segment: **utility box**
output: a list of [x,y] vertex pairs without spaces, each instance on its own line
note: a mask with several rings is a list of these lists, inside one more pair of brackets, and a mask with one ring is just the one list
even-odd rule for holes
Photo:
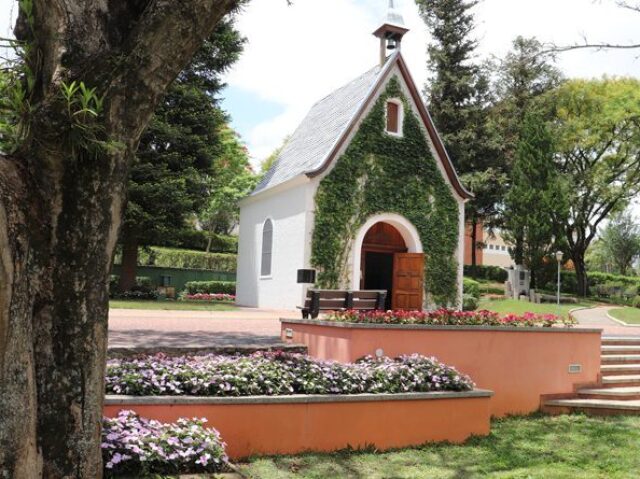
[[530,279],[531,281],[530,271],[521,265],[517,265],[507,270],[508,274],[508,279],[505,283],[505,293],[508,298],[519,299],[521,295],[529,299],[530,291]]

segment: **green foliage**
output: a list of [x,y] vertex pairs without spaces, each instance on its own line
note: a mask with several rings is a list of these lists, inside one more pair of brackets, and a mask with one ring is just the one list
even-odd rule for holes
[[615,267],[617,273],[625,276],[632,267],[632,263],[640,254],[640,227],[631,212],[627,211],[616,215],[607,225],[601,235],[601,240],[604,254],[611,260]]
[[479,299],[480,295],[480,283],[472,279],[464,277],[463,280],[463,292],[465,295],[469,295]]
[[[465,219],[473,225],[482,224],[489,226],[495,223],[498,212],[497,206],[502,195],[506,178],[502,172],[504,165],[498,154],[497,147],[499,142],[490,126],[490,107],[492,103],[491,68],[474,64],[474,53],[478,43],[472,37],[474,26],[472,9],[478,2],[474,0],[416,0],[421,15],[429,30],[432,40],[428,48],[428,68],[432,76],[426,87],[427,101],[434,122],[461,179],[475,195],[465,206]],[[471,247],[476,250],[476,243]]]
[[[362,123],[346,151],[337,161],[333,169],[321,182],[316,195],[315,227],[312,240],[312,263],[318,270],[318,286],[337,289],[344,281],[350,239],[370,216],[385,212],[394,212],[404,216],[416,227],[427,256],[425,268],[425,290],[433,302],[440,304],[455,304],[457,289],[457,265],[454,255],[458,240],[458,205],[432,156],[419,119],[413,113],[402,93],[398,80],[394,77]],[[385,133],[385,106],[387,98],[400,98],[406,104],[402,138],[393,137]]]
[[232,272],[236,271],[236,254],[209,253],[198,251],[176,249],[156,247],[150,247],[151,257],[142,253],[139,258],[141,264],[172,268],[205,269],[217,271]]
[[238,237],[219,234],[213,234],[206,231],[189,228],[174,231],[171,236],[165,236],[158,239],[154,246],[160,246],[205,251],[209,245],[209,252],[218,253],[237,253],[238,245]]
[[194,281],[186,283],[185,287],[188,294],[196,294],[200,293],[205,294],[229,294],[236,295],[236,282],[214,281]]
[[497,266],[479,265],[474,266],[468,265],[464,265],[464,276],[471,276],[475,269],[475,278],[477,279],[488,280],[498,282],[503,282],[507,280],[508,274],[506,270],[502,268]]
[[[238,201],[249,193],[256,185],[258,178],[252,171],[246,146],[241,142],[236,132],[227,126],[219,131],[220,149],[213,163],[207,185],[209,197],[207,204],[199,216],[200,224],[212,235],[218,234],[229,235],[238,224],[239,218],[239,212]],[[208,244],[206,250],[211,250],[211,244]]]
[[260,167],[260,174],[264,176],[271,168],[277,159],[281,152],[284,147],[289,140],[290,139],[290,135],[283,140],[282,144],[278,147],[265,159],[261,162]]
[[469,294],[463,294],[462,303],[463,301],[462,307],[463,311],[474,311],[478,309],[479,303],[479,298],[473,295]]
[[563,226],[569,207],[566,200],[569,188],[564,179],[560,177],[554,163],[554,147],[552,138],[542,116],[534,113],[528,113],[524,119],[516,157],[511,176],[511,186],[505,198],[503,230],[505,239],[513,244],[519,241],[523,264],[530,269],[532,276],[532,288],[537,286],[538,273],[544,267],[544,259],[559,248],[556,238],[563,238]]
[[224,85],[220,77],[238,58],[242,50],[244,40],[235,28],[233,17],[228,17],[217,25],[214,31],[169,89],[141,139],[136,159],[130,174],[129,191],[122,241],[129,244],[147,245],[160,243],[176,244],[183,230],[193,228],[194,217],[208,202],[216,176],[220,176],[223,185],[230,183],[233,176],[245,172],[231,167],[227,153],[226,140],[235,134],[227,125],[228,117],[220,108],[217,96]]
[[640,121],[640,81],[632,78],[609,79],[605,78],[601,80],[572,80],[566,82],[543,97],[547,104],[552,106],[555,116],[552,124],[552,132],[556,140],[556,161],[561,172],[567,177],[571,184],[567,201],[572,206],[565,229],[569,252],[576,269],[580,296],[587,294],[586,274],[584,261],[587,249],[596,236],[598,225],[611,213],[622,210],[628,201],[640,192]]
[[632,306],[636,308],[640,308],[640,296],[635,296],[632,301]]

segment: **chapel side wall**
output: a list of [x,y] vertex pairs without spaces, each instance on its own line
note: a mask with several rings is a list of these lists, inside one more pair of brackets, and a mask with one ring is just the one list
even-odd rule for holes
[[[306,262],[308,207],[308,182],[285,190],[263,195],[244,203],[241,208],[238,268],[237,303],[244,306],[279,309],[294,309],[302,302],[304,286],[297,284],[297,270],[307,266]],[[273,242],[271,275],[263,278],[260,274],[263,224],[268,217],[273,221]]]

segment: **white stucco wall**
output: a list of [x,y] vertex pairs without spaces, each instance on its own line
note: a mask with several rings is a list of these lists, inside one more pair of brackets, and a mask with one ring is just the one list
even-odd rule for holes
[[[311,196],[309,181],[289,188],[280,189],[276,192],[268,192],[243,201],[241,205],[237,279],[237,304],[244,306],[280,309],[294,309],[303,303],[304,285],[297,284],[297,270],[308,267],[310,236],[310,230],[308,222]],[[273,243],[271,276],[261,278],[260,273],[263,224],[268,217],[273,221]]]

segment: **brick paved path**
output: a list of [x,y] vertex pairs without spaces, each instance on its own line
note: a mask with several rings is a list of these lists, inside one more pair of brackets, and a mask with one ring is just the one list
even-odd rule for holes
[[227,312],[207,311],[181,311],[112,309],[109,314],[109,347],[129,348],[144,347],[170,347],[185,348],[192,347],[199,348],[229,346],[273,345],[280,343],[280,317],[298,317],[300,312],[290,311],[274,311],[247,309]]

